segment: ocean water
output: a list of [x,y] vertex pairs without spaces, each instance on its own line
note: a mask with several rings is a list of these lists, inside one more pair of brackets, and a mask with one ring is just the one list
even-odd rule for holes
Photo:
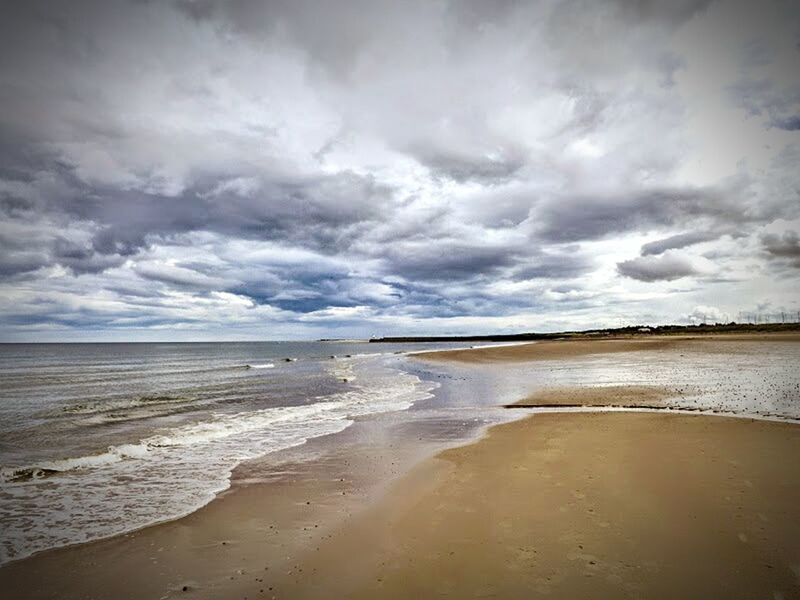
[[209,502],[218,492],[227,488],[232,470],[243,461],[300,444],[313,437],[335,433],[349,426],[355,417],[382,412],[404,410],[430,395],[437,384],[425,381],[401,368],[403,353],[421,347],[413,344],[317,343],[274,342],[264,343],[123,344],[17,344],[0,346],[0,564],[46,549],[116,534],[186,514]]

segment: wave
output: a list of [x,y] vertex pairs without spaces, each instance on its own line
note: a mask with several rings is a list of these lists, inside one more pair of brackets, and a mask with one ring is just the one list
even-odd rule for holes
[[16,483],[28,481],[35,479],[40,479],[57,473],[58,471],[51,470],[39,467],[30,467],[26,468],[21,468],[17,469],[13,468],[0,468],[0,481],[7,482],[12,482]]
[[249,364],[244,367],[247,369],[270,369],[275,367],[276,366],[272,363],[267,363],[263,364]]
[[347,391],[310,399],[304,405],[275,407],[236,413],[215,413],[202,420],[156,431],[134,443],[114,445],[99,453],[20,465],[0,466],[0,519],[4,524],[4,535],[0,543],[0,564],[27,556],[40,550],[114,535],[187,514],[206,504],[229,485],[232,470],[243,461],[304,443],[309,439],[342,431],[358,416],[408,408],[415,402],[428,397],[435,384],[423,382],[413,375],[387,368],[370,366],[359,370],[359,385],[351,384]]
[[172,429],[162,434],[151,436],[136,443],[109,447],[106,452],[78,457],[41,462],[31,466],[21,467],[0,467],[0,481],[5,482],[23,481],[75,470],[99,468],[117,463],[127,458],[145,459],[153,450],[197,445],[294,421],[312,420],[326,412],[341,407],[342,402],[318,402],[309,406],[293,407],[279,407],[228,415],[217,415],[214,420],[200,422]]
[[88,469],[106,466],[120,461],[126,458],[142,457],[143,453],[147,451],[146,445],[136,444],[110,446],[107,452],[92,455],[41,462],[33,466],[23,467],[0,467],[0,482],[19,482],[30,481],[52,476],[77,469]]

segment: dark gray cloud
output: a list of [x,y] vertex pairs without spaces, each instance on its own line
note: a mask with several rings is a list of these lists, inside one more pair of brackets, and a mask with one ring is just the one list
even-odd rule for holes
[[684,248],[693,245],[718,239],[723,234],[714,232],[694,231],[674,235],[669,237],[644,244],[641,249],[641,254],[644,256],[661,254],[667,250]]
[[786,231],[782,235],[776,234],[763,234],[760,239],[765,251],[772,257],[778,259],[783,260],[795,268],[800,268],[800,237],[796,231]]
[[533,225],[538,235],[545,239],[556,242],[569,242],[598,239],[626,232],[686,224],[700,220],[714,223],[755,219],[735,210],[743,208],[735,191],[728,192],[716,188],[700,189],[647,189],[637,193],[625,193],[565,198],[559,197],[548,200],[542,204]]
[[30,252],[23,252],[19,253],[14,253],[4,254],[0,260],[0,276],[5,277],[9,277],[31,272],[39,269],[46,265],[48,261],[47,257],[42,254]]
[[617,264],[617,270],[623,276],[645,282],[670,281],[697,274],[697,271],[692,264],[686,257],[676,254],[666,254],[661,256],[644,256],[621,262]]
[[569,279],[579,277],[590,272],[594,266],[593,261],[578,250],[574,248],[572,252],[550,253],[543,253],[537,256],[532,256],[523,261],[513,271],[511,275],[514,280],[544,279]]
[[509,247],[503,245],[487,246],[466,242],[453,241],[446,243],[430,241],[419,244],[401,244],[397,247],[388,249],[387,258],[391,266],[390,270],[409,280],[438,281],[467,280],[481,276],[497,274],[502,268],[514,265],[519,259]]
[[409,149],[421,163],[430,168],[437,177],[445,177],[459,182],[476,181],[487,183],[504,182],[509,181],[526,164],[526,158],[523,153],[512,149],[503,149],[499,151],[491,151],[487,148],[481,153],[466,154],[463,150],[451,149],[422,148]]
[[154,243],[188,232],[203,230],[249,239],[281,240],[334,253],[348,246],[360,225],[386,216],[392,192],[389,188],[375,183],[373,179],[344,172],[335,175],[265,180],[251,178],[246,190],[237,188],[235,178],[225,177],[200,182],[174,196],[77,183],[70,177],[59,179],[60,194],[29,200],[11,191],[5,196],[2,211],[9,220],[29,222],[32,214],[45,215],[52,220],[65,223],[78,222],[95,224],[93,236],[82,246],[56,235],[49,255],[52,263],[72,268],[77,272],[95,271],[119,265],[122,259],[133,255]]

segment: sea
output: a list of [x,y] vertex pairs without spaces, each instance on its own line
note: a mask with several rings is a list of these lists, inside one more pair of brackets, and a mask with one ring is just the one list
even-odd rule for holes
[[424,380],[402,368],[406,353],[414,350],[455,347],[459,344],[373,344],[362,342],[266,342],[248,343],[0,344],[0,565],[41,550],[109,536],[185,515],[204,505],[229,486],[232,470],[243,461],[301,444],[310,439],[343,431],[359,416],[406,409],[429,396],[438,383]]

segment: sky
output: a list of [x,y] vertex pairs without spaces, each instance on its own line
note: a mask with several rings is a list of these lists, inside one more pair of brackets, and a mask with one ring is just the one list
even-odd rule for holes
[[622,0],[334,2],[223,0],[26,2],[3,2],[0,24],[0,341],[162,341],[286,339],[555,331],[624,325],[743,320],[749,315],[797,320],[800,298],[800,5],[791,1]]

